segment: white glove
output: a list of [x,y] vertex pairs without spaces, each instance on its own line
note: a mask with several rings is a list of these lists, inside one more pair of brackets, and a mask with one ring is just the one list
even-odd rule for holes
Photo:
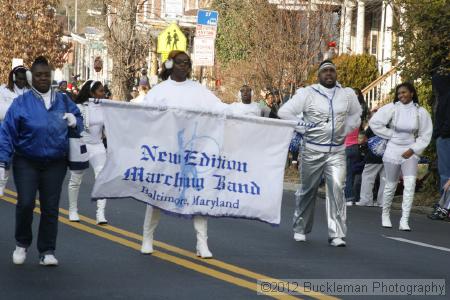
[[77,123],[76,117],[71,113],[65,113],[63,117],[67,122],[67,124],[68,126],[73,128],[76,127]]

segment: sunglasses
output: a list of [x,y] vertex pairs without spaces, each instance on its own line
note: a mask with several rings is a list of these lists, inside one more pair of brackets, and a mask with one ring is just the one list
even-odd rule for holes
[[175,64],[179,65],[183,64],[190,65],[190,63],[191,63],[189,59],[182,60],[180,59],[175,59],[174,62]]

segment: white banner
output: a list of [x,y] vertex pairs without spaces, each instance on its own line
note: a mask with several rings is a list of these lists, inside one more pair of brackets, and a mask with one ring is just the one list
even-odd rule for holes
[[159,108],[114,101],[102,100],[108,144],[107,159],[105,166],[96,180],[92,195],[93,199],[112,198],[131,198],[148,203],[167,212],[182,215],[202,215],[220,217],[234,217],[260,220],[272,224],[279,224],[283,186],[284,171],[287,154],[295,123],[271,119],[233,116],[168,108]]

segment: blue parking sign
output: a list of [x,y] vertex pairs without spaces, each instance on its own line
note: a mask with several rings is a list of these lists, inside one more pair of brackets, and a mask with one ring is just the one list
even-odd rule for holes
[[197,24],[204,25],[206,25],[217,26],[218,20],[218,13],[217,11],[205,10],[198,10],[197,20]]

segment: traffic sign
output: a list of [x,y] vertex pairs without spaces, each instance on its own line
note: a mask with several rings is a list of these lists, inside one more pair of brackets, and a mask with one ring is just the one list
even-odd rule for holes
[[198,10],[197,19],[197,24],[217,26],[218,22],[218,17],[219,15],[217,11],[205,10]]
[[197,24],[196,27],[196,32],[195,36],[200,37],[206,37],[215,38],[217,33],[217,26],[207,25]]
[[193,64],[197,66],[214,66],[214,49],[215,39],[206,37],[195,37],[194,40]]
[[171,50],[177,50],[186,51],[187,45],[187,38],[180,29],[175,23],[170,25],[163,31],[158,35],[157,52],[160,53],[164,53],[168,54]]

